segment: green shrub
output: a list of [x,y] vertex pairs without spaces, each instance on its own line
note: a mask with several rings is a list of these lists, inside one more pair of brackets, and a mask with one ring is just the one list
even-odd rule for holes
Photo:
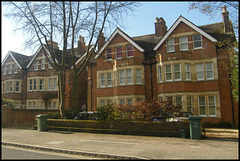
[[103,105],[105,106],[101,106],[97,108],[96,116],[96,120],[118,120],[120,118],[118,113],[116,109],[112,107],[114,106],[111,105]]
[[73,119],[77,116],[80,111],[79,109],[67,109],[69,110],[65,110],[64,114],[64,118],[67,119]]
[[47,114],[46,112],[47,119],[60,119],[60,115],[59,112],[48,112]]

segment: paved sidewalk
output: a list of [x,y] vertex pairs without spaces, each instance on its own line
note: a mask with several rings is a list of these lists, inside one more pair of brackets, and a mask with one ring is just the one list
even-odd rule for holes
[[13,145],[28,148],[32,148],[51,151],[71,153],[116,159],[239,159],[239,150],[238,139],[204,139],[196,140],[179,138],[169,137],[136,136],[130,135],[122,135],[100,134],[85,133],[77,132],[55,131],[40,132],[36,130],[2,128],[2,145]]

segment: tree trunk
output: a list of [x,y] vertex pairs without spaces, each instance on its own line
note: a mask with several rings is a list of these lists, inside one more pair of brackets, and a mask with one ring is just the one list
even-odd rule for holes
[[58,75],[58,88],[59,86],[58,93],[59,109],[60,115],[62,119],[64,116],[65,103],[65,99],[64,96],[65,98],[64,92],[65,94],[65,73],[64,71],[60,71]]

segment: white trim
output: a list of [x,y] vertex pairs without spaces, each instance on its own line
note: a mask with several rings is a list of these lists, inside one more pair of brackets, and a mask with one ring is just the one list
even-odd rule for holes
[[3,65],[7,59],[9,55],[11,56],[20,69],[22,69],[22,68],[18,62],[16,60],[14,56],[13,56],[11,51],[10,50],[4,59],[2,63],[2,67]]
[[[87,52],[86,50],[85,53],[76,61],[75,65],[76,65],[86,56]],[[89,50],[89,51],[93,50],[91,49],[94,48],[94,46],[91,46]],[[73,68],[73,67],[74,66],[70,67]]]
[[123,32],[118,28],[116,28],[116,29],[113,33],[109,38],[105,44],[103,46],[98,52],[94,58],[97,59],[99,56],[108,45],[116,35],[117,34],[121,35],[121,36],[127,40],[129,42],[140,51],[143,52],[144,52],[144,49],[143,49],[138,45],[130,38]]
[[175,29],[179,24],[181,22],[183,22],[190,27],[199,33],[207,38],[211,41],[213,42],[217,42],[217,40],[208,34],[192,23],[186,19],[184,17],[180,16],[170,29],[168,31],[159,42],[154,48],[153,50],[156,51],[163,43]]

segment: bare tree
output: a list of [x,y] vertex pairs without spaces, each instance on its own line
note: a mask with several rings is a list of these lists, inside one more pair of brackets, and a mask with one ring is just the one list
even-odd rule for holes
[[[98,40],[105,26],[105,22],[111,25],[117,24],[121,21],[122,15],[134,10],[139,4],[135,2],[107,2],[103,1],[99,2],[83,2],[59,1],[29,2],[7,2],[3,5],[9,5],[11,11],[4,15],[13,18],[18,25],[16,29],[24,32],[29,36],[26,40],[25,46],[27,47],[40,44],[44,50],[44,54],[48,61],[56,71],[58,78],[58,91],[59,109],[62,119],[65,107],[65,84],[66,58],[69,53],[67,49],[70,47],[71,62],[75,74],[74,79],[74,96],[76,99],[76,80],[90,59],[95,54],[94,52],[96,48]],[[80,35],[79,33],[88,35],[89,40],[87,52],[79,68],[75,64],[77,60],[75,56],[74,46],[76,39],[76,37]],[[62,53],[60,58],[55,54],[53,42],[58,42],[62,48]],[[90,47],[93,42],[94,48],[90,53]]]

